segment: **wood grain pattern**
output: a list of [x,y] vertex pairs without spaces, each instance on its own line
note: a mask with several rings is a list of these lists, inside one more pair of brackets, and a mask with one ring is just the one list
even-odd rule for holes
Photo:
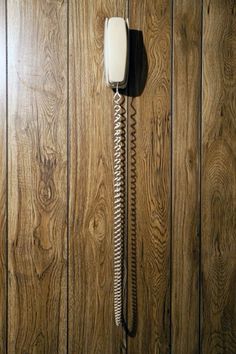
[[5,23],[6,13],[5,2],[1,0],[0,5],[0,66],[1,70],[0,87],[0,157],[0,354],[6,354],[6,21]]
[[203,84],[203,147],[202,170],[202,334],[202,353],[236,353],[236,347],[236,218],[236,95],[236,2],[229,0],[218,0],[212,1],[206,0],[204,4],[203,66],[204,79]]
[[136,111],[137,147],[137,235],[137,252],[138,322],[137,335],[133,338],[129,338],[128,347],[128,353],[168,353],[170,342],[170,231],[170,148],[171,118],[170,114],[171,74],[170,56],[171,52],[171,42],[170,38],[171,30],[170,24],[171,14],[170,1],[160,0],[130,1],[130,27],[142,31],[147,54],[148,66],[148,73],[146,86],[141,96],[133,99],[132,104]]
[[8,0],[8,37],[9,133],[9,191],[9,285],[9,320],[8,341],[9,353],[66,353],[66,287],[67,283],[66,274],[66,207],[67,194],[66,179],[67,167],[66,148],[67,116],[66,111],[67,93],[66,89],[67,47],[67,28],[66,23],[67,5],[65,1],[48,1],[44,0],[24,1]]
[[[9,0],[0,2],[0,219],[0,354],[31,353],[91,354],[200,353],[207,354],[236,353],[236,93],[236,0],[93,0]],[[126,252],[130,258],[135,232],[137,247],[137,331],[134,337],[128,336],[124,329],[115,327],[113,308],[113,91],[105,86],[103,75],[103,41],[105,17],[125,16],[128,3],[130,25],[133,35],[130,71],[132,75],[124,105],[128,113],[129,139],[128,180],[137,184],[128,186],[127,215],[132,216],[131,204],[137,206],[133,221],[126,220],[129,237]],[[128,324],[132,323],[132,259],[127,262],[128,285],[125,296],[130,300],[126,307]],[[144,90],[143,86],[146,68],[148,73]],[[140,41],[143,34],[146,53]],[[8,62],[5,54],[8,47]],[[171,98],[173,111],[171,119]]]
[[106,87],[103,77],[103,47],[104,25],[105,18],[119,15],[124,17],[125,1],[80,1],[72,0],[69,7],[70,31],[69,48],[70,94],[70,149],[70,199],[69,222],[70,229],[69,256],[69,353],[119,353],[124,350],[125,344],[122,340],[122,330],[115,327],[113,308],[113,244],[112,233],[113,215],[112,211],[113,197],[112,167],[113,155],[113,125],[112,90]]
[[200,147],[201,79],[201,1],[175,0],[173,14],[174,21],[173,32],[173,131],[172,190],[172,206],[173,210],[172,229],[172,319],[172,347],[174,353],[198,353],[199,347],[199,251],[200,217],[200,163]]

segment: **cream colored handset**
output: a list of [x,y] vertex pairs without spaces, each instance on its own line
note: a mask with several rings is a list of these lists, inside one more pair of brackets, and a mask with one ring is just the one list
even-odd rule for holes
[[104,47],[104,54],[105,76],[106,83],[109,87],[116,88],[113,99],[114,105],[114,135],[113,154],[114,158],[113,165],[113,187],[114,191],[113,218],[113,247],[114,251],[113,255],[114,259],[113,264],[114,277],[113,281],[114,287],[114,308],[115,322],[117,326],[122,325],[123,293],[122,287],[123,283],[122,275],[123,273],[123,252],[125,228],[125,219],[126,209],[125,205],[126,179],[125,177],[126,161],[124,157],[126,154],[126,119],[122,105],[123,99],[119,92],[119,88],[125,88],[127,84],[128,70],[128,27],[127,23],[123,18],[117,17],[113,17],[105,20]]
[[104,54],[105,74],[106,84],[111,87],[114,87],[125,88],[127,83],[128,69],[128,25],[126,20],[120,17],[113,17],[111,18],[106,18],[105,22],[104,41]]

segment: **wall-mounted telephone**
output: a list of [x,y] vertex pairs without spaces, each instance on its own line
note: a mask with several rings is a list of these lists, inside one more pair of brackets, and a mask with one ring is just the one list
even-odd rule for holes
[[105,75],[106,84],[109,86],[114,87],[125,88],[127,83],[128,71],[128,30],[127,21],[120,17],[113,17],[111,18],[106,18],[105,22],[104,45],[104,53]]
[[126,156],[126,143],[125,126],[126,128],[124,113],[122,110],[122,97],[119,92],[119,88],[125,88],[127,84],[128,70],[128,24],[125,19],[118,17],[113,17],[105,20],[104,47],[104,56],[105,76],[106,84],[111,87],[116,89],[113,99],[114,103],[114,175],[113,179],[114,197],[114,217],[113,236],[114,258],[114,306],[115,322],[118,327],[122,322],[122,313],[123,305],[122,292],[123,254],[123,250],[125,230],[125,217],[126,211],[125,207],[126,175],[125,171],[126,167],[126,159],[123,157]]

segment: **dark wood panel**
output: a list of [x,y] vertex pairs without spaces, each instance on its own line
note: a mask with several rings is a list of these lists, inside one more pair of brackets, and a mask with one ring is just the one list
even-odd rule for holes
[[[170,103],[171,97],[171,22],[171,11],[170,2],[166,0],[147,0],[143,1],[130,1],[130,22],[131,28],[142,31],[147,54],[148,70],[146,85],[143,92],[140,96],[131,99],[128,107],[130,117],[136,120],[136,156],[137,178],[136,192],[137,222],[137,313],[138,320],[137,325],[137,335],[133,338],[129,338],[128,347],[128,353],[168,353],[170,342],[170,214],[170,202],[171,198],[170,191],[171,182],[170,177],[170,147],[171,125]],[[136,94],[139,96],[146,64],[144,60],[139,58],[138,55],[146,57],[141,51],[137,50],[137,57],[134,63],[141,60],[141,67],[136,70],[141,70],[142,75],[136,74],[141,78],[136,83],[137,87]]]
[[0,66],[1,70],[0,91],[0,161],[0,353],[4,354],[6,351],[6,21],[5,23],[6,13],[5,2],[1,0],[0,5]]
[[203,67],[203,119],[202,123],[203,135],[202,170],[202,333],[202,353],[236,353],[236,348],[236,220],[236,95],[236,16],[236,2],[229,0],[216,0],[212,1],[206,0],[204,4]]
[[9,126],[8,130],[9,170],[9,226],[9,285],[8,341],[9,353],[66,353],[66,307],[67,297],[66,260],[66,235],[67,185],[66,181],[67,165],[66,149],[67,115],[67,83],[67,5],[65,1],[18,1],[8,0],[8,30]]
[[199,347],[199,250],[200,216],[200,184],[199,171],[200,150],[201,76],[201,1],[195,1],[175,0],[173,11],[173,131],[172,190],[172,205],[173,209],[172,230],[172,318],[172,343],[173,353],[198,353]]
[[70,39],[69,43],[70,53],[69,69],[70,91],[69,95],[70,99],[70,149],[70,200],[69,223],[70,228],[69,247],[69,353],[120,353],[126,344],[122,341],[122,329],[115,327],[113,308],[113,240],[112,236],[113,222],[113,151],[113,127],[112,90],[106,87],[103,77],[103,48],[104,22],[106,17],[123,16],[125,9],[125,1],[78,1],[72,0],[69,7],[70,29]]

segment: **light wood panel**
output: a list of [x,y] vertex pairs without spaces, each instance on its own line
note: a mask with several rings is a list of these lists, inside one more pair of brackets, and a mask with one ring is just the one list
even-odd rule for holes
[[[147,54],[148,68],[148,74],[145,88],[141,96],[132,99],[132,104],[136,112],[136,134],[137,184],[136,188],[137,226],[137,310],[138,314],[137,333],[134,338],[128,338],[128,353],[168,353],[170,342],[170,204],[171,197],[170,192],[171,181],[170,176],[170,165],[171,107],[170,103],[171,95],[171,11],[170,2],[166,0],[145,0],[130,2],[130,27],[142,31]],[[133,113],[129,105],[129,115]]]
[[236,89],[236,2],[229,0],[216,0],[212,1],[206,0],[204,4],[203,64],[203,119],[202,123],[203,133],[202,172],[202,312],[202,329],[201,334],[202,342],[201,353],[236,353],[236,347],[236,218],[236,99],[235,95]]
[[199,248],[200,226],[200,155],[201,83],[201,1],[174,0],[173,17],[174,21],[173,26],[173,129],[172,191],[172,206],[173,210],[172,229],[172,316],[172,353],[198,353],[199,347]]
[[8,347],[9,353],[65,353],[67,332],[66,313],[67,291],[66,267],[67,257],[66,251],[67,171],[67,111],[67,24],[66,20],[67,10],[67,1],[48,1],[44,0],[24,1],[8,0],[8,99],[9,122],[8,132],[9,170],[8,192],[9,198],[9,278]]
[[6,287],[6,20],[6,13],[5,2],[1,0],[0,5],[0,66],[1,70],[0,83],[0,149],[0,353],[6,353]]
[[69,353],[119,353],[125,350],[125,343],[122,339],[122,329],[115,327],[113,309],[113,240],[112,236],[113,214],[112,210],[113,198],[112,168],[113,154],[113,127],[112,90],[106,87],[103,77],[103,42],[105,17],[124,16],[125,6],[125,1],[84,1],[71,0],[69,8],[70,29],[69,52],[69,73],[70,87],[69,93],[70,129],[69,146],[70,156],[70,199],[69,222],[70,229],[69,244]]

